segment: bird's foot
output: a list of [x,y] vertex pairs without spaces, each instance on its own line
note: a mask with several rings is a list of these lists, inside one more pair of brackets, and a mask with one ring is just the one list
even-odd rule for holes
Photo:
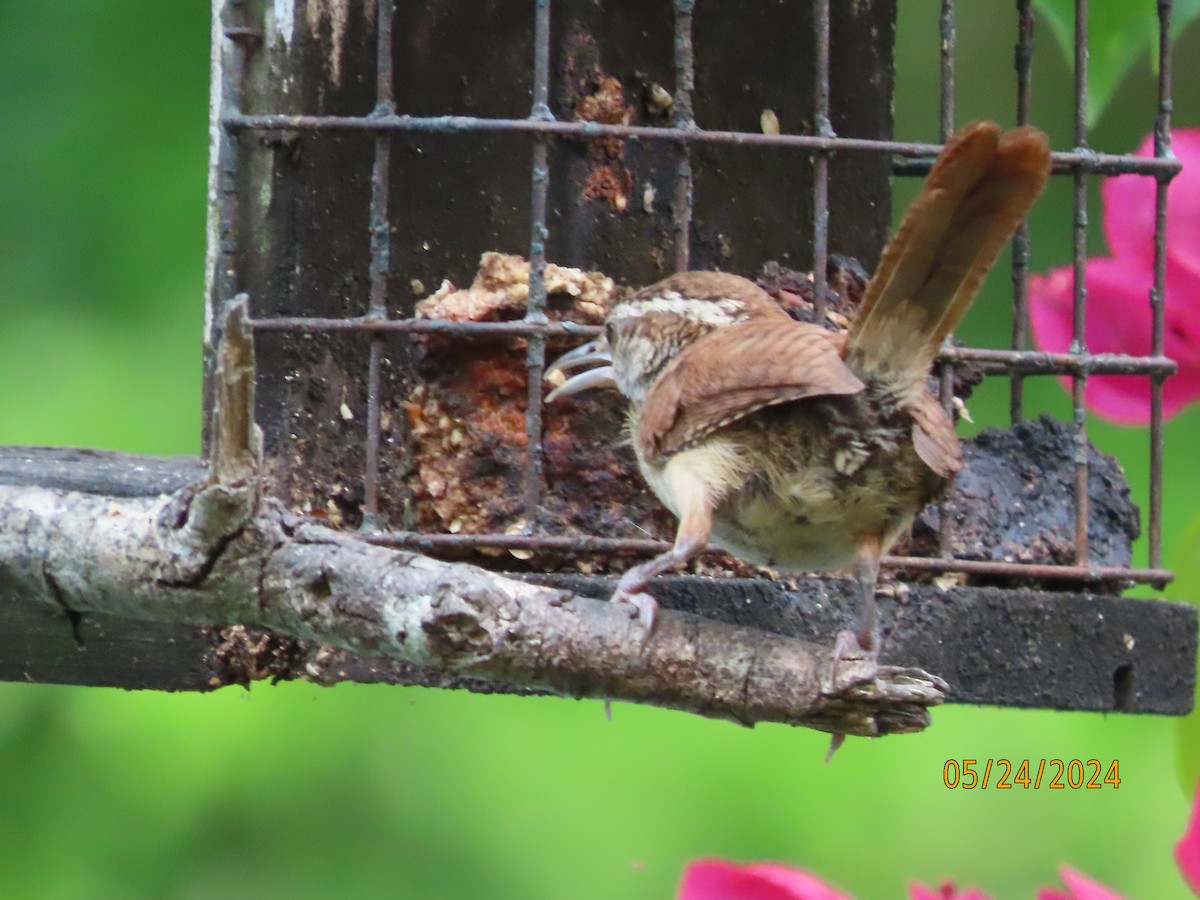
[[[870,635],[865,638],[853,630],[843,630],[838,633],[833,650],[830,677],[831,692],[835,693],[874,678],[878,671],[879,642],[877,637]],[[824,761],[829,762],[844,743],[846,735],[841,733],[833,733]]]
[[626,592],[618,589],[611,598],[612,602],[629,604],[632,608],[629,612],[631,618],[636,618],[640,621],[648,636],[653,629],[658,608],[658,603],[651,595],[645,592]]
[[878,670],[879,644],[878,639],[873,636],[864,636],[850,630],[843,630],[838,633],[833,650],[833,658],[831,670],[831,685],[835,692],[875,677]]
[[627,604],[631,607],[629,611],[630,616],[639,620],[643,631],[641,644],[644,648],[653,631],[658,609],[658,604],[654,597],[645,591],[645,582],[639,578],[630,578],[622,577],[611,598],[611,602]]

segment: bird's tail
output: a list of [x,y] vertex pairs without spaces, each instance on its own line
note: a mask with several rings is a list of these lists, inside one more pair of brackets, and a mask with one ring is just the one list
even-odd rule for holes
[[1044,132],[1027,126],[1001,133],[996,123],[984,122],[967,126],[951,137],[930,171],[922,191],[909,208],[900,227],[885,248],[876,271],[865,292],[847,341],[846,361],[855,374],[903,393],[924,384],[929,368],[944,340],[961,320],[1003,245],[1008,241],[1044,187],[1050,171],[1050,149]]

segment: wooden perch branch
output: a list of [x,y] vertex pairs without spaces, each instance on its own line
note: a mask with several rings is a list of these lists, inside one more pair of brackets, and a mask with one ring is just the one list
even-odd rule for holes
[[[929,723],[927,708],[944,700],[946,683],[920,670],[886,666],[874,675],[843,662],[832,685],[830,647],[664,609],[651,640],[642,648],[640,626],[622,608],[561,589],[526,583],[480,569],[377,546],[293,515],[272,499],[258,496],[259,440],[253,421],[253,351],[242,304],[232,304],[225,318],[214,430],[215,458],[210,477],[171,492],[132,497],[23,485],[0,486],[0,596],[38,602],[48,609],[202,626],[246,625],[292,635],[326,648],[326,657],[341,651],[412,665],[451,678],[481,679],[500,688],[649,703],[750,724],[769,720],[861,736],[916,731]],[[324,681],[319,652],[303,668],[309,677]]]
[[873,679],[840,667],[841,689],[830,686],[830,648],[667,610],[643,652],[639,627],[622,608],[562,590],[524,583],[470,566],[440,562],[415,554],[378,547],[300,519],[266,499],[234,535],[192,524],[192,513],[211,486],[153,498],[122,498],[6,485],[0,489],[0,587],[5,593],[82,613],[101,613],[131,619],[210,625],[245,624],[293,635],[363,656],[391,658],[437,672],[576,697],[601,697],[660,705],[742,722],[775,721],[864,735],[920,730],[928,721],[926,708],[944,700],[945,683],[916,669],[886,667]]

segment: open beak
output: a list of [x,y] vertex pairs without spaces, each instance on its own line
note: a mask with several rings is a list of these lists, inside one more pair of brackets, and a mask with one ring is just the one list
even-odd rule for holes
[[616,387],[613,375],[611,350],[603,336],[563,354],[546,369],[545,376],[546,380],[553,380],[562,373],[599,364],[568,378],[552,390],[545,398],[545,403],[551,403],[560,398],[598,387]]

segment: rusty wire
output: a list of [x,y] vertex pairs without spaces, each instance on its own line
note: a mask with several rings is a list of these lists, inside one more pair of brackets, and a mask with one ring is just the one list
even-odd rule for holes
[[[245,114],[238,93],[245,53],[262,39],[254,30],[232,25],[224,32],[236,49],[221,91],[223,140],[230,143],[241,132],[288,130],[307,132],[366,132],[375,136],[370,209],[370,301],[366,315],[346,318],[282,317],[252,319],[255,331],[358,332],[370,337],[362,536],[374,543],[427,550],[477,548],[587,553],[657,554],[668,545],[660,541],[589,536],[385,533],[378,529],[381,357],[385,333],[435,333],[467,339],[525,338],[528,391],[523,497],[527,522],[534,523],[542,492],[542,383],[547,339],[556,335],[586,337],[600,329],[548,320],[545,313],[546,217],[549,182],[548,149],[551,141],[611,138],[666,142],[676,145],[673,221],[676,269],[688,267],[693,203],[691,148],[714,144],[735,153],[739,147],[767,147],[811,156],[813,176],[813,269],[815,307],[824,308],[829,215],[828,202],[829,158],[836,153],[889,154],[897,175],[923,174],[940,148],[940,144],[841,137],[830,124],[830,0],[813,0],[814,112],[812,134],[773,134],[705,130],[696,123],[691,102],[696,72],[692,30],[695,0],[673,0],[675,89],[671,126],[661,127],[555,120],[549,106],[551,0],[534,0],[533,88],[530,115],[520,119],[399,114],[393,104],[392,53],[395,0],[378,0],[376,107],[368,116]],[[1181,166],[1170,153],[1171,81],[1170,0],[1158,0],[1160,62],[1154,156],[1145,158],[1096,152],[1087,145],[1087,0],[1075,0],[1074,147],[1053,153],[1053,172],[1073,177],[1074,341],[1068,353],[1027,351],[1029,240],[1024,226],[1014,236],[1012,261],[1014,315],[1010,349],[946,348],[942,396],[948,403],[952,363],[967,361],[1009,378],[1012,422],[1023,419],[1023,380],[1030,375],[1065,375],[1071,379],[1075,443],[1075,564],[1046,565],[958,560],[945,555],[952,538],[948,516],[941,516],[940,559],[887,557],[884,564],[899,569],[1074,581],[1164,583],[1173,576],[1161,567],[1162,454],[1162,383],[1177,367],[1164,354],[1166,188]],[[390,221],[388,202],[391,139],[398,133],[525,134],[531,138],[530,289],[525,319],[511,322],[471,322],[388,318],[387,305]],[[1152,315],[1152,349],[1148,357],[1089,353],[1084,338],[1088,178],[1124,174],[1157,179],[1154,283],[1148,294]],[[1096,567],[1088,559],[1088,470],[1085,392],[1087,377],[1094,375],[1149,375],[1151,382],[1149,566],[1144,568]],[[938,35],[940,51],[939,137],[943,142],[955,127],[956,0],[941,0]],[[1030,121],[1034,23],[1029,0],[1016,0],[1018,25],[1015,46],[1017,123]],[[222,258],[231,259],[236,240],[236,191],[222,191]],[[232,163],[217,174],[219,185],[233,185]],[[232,268],[222,266],[217,274],[233,285]]]

